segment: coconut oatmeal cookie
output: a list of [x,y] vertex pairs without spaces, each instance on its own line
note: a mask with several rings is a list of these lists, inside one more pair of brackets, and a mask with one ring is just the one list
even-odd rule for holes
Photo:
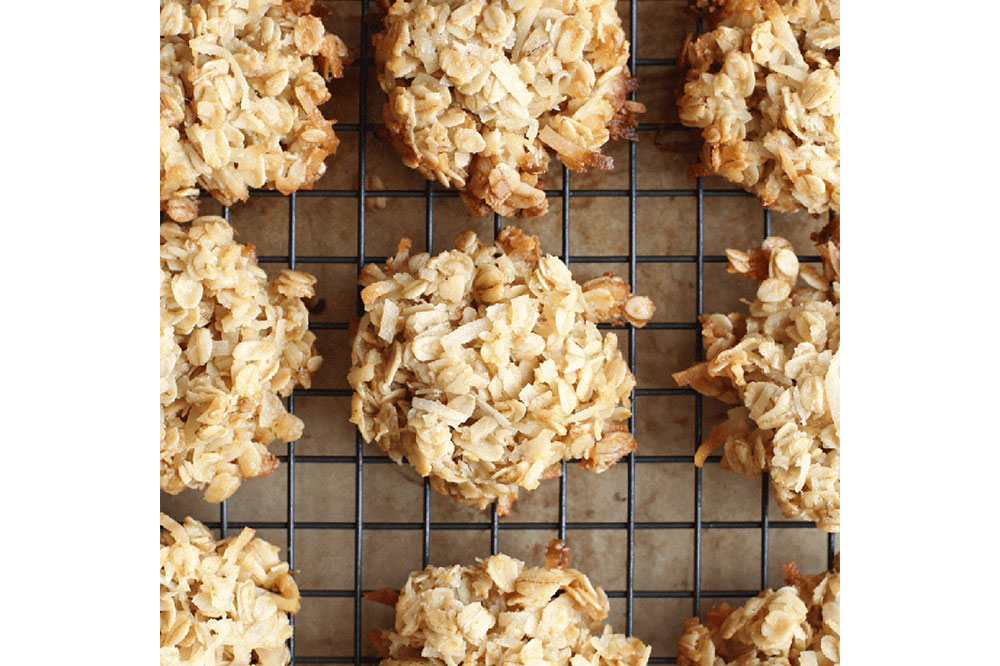
[[832,666],[840,663],[840,571],[838,554],[835,563],[835,571],[806,576],[800,573],[793,561],[784,566],[786,585],[776,591],[768,589],[736,610],[725,603],[709,611],[705,626],[694,616],[685,622],[685,631],[680,638],[677,662],[680,666]]
[[502,215],[538,216],[548,208],[541,180],[553,152],[570,168],[581,172],[590,167],[606,170],[613,168],[613,159],[599,152],[609,138],[635,138],[636,115],[646,109],[640,104],[625,98],[637,85],[626,67],[630,49],[612,0],[398,0],[387,10],[382,31],[374,37],[379,82],[388,99],[382,113],[391,140],[406,165],[445,186],[460,188],[466,204],[478,216],[493,210]]
[[314,334],[308,330],[308,313],[302,299],[313,295],[313,275],[284,269],[271,283],[257,263],[253,245],[244,246],[234,241],[232,228],[221,217],[201,217],[189,224],[161,223],[160,296],[160,389],[161,429],[160,478],[162,490],[175,495],[186,488],[205,489],[205,499],[216,503],[232,495],[244,478],[268,475],[279,463],[266,447],[275,439],[292,442],[302,434],[302,421],[287,412],[279,396],[288,397],[296,384],[309,388],[311,375],[323,360],[313,352]]
[[204,525],[189,516],[182,525],[161,512],[160,520],[160,666],[236,666],[250,664],[265,666],[284,666],[290,662],[290,652],[285,642],[293,635],[288,615],[297,613],[300,605],[299,590],[289,571],[289,565],[279,559],[279,548],[255,536],[254,530],[246,528],[237,536],[217,541]]
[[721,466],[753,479],[769,471],[773,494],[786,517],[810,519],[827,532],[839,531],[840,491],[840,442],[839,375],[840,300],[839,223],[837,219],[813,237],[824,260],[822,273],[807,265],[801,267],[791,245],[779,236],[766,239],[760,248],[746,252],[727,250],[729,272],[742,274],[760,282],[755,300],[749,304],[749,314],[714,314],[701,316],[707,360],[672,376],[681,387],[689,385],[701,393],[739,406],[730,410],[728,420],[715,427],[694,458],[699,467],[715,447],[725,446]]
[[649,298],[632,295],[626,282],[611,273],[579,285],[563,262],[551,255],[541,256],[538,239],[510,226],[500,233],[495,245],[485,245],[470,231],[457,236],[456,249],[431,257],[427,252],[410,256],[410,239],[401,240],[397,254],[383,265],[367,264],[359,278],[365,310],[354,337],[349,382],[354,390],[351,418],[367,442],[375,441],[395,462],[404,458],[440,492],[483,509],[495,500],[499,514],[507,514],[520,488],[535,489],[541,480],[560,475],[560,461],[579,458],[583,467],[600,473],[637,447],[626,426],[634,379],[612,333],[602,335],[595,322],[612,321],[643,326],[655,310]]
[[412,574],[401,591],[382,590],[378,600],[395,606],[395,629],[371,632],[370,639],[383,659],[380,666],[497,666],[516,663],[555,666],[646,666],[651,649],[636,638],[614,633],[609,625],[601,625],[609,611],[609,601],[602,588],[593,586],[583,572],[560,567],[548,556],[545,567],[527,567],[521,561],[499,553],[473,566],[430,567]]
[[687,70],[684,92],[678,102],[680,121],[687,126],[701,129],[704,141],[700,163],[691,168],[692,177],[719,175],[758,195],[765,206],[780,211],[806,210],[815,214],[840,209],[840,88],[839,57],[840,47],[839,0],[714,0],[703,5],[715,9],[716,29],[696,38],[689,37],[682,50],[679,65]]
[[342,65],[349,57],[341,39],[326,32],[319,17],[311,13],[313,0],[260,0],[250,3],[238,0],[161,0],[160,19],[160,206],[175,221],[189,221],[198,214],[198,187],[205,189],[226,206],[248,198],[248,188],[274,188],[285,194],[309,187],[325,172],[324,158],[335,151],[339,142],[332,129],[333,120],[326,120],[318,108],[331,97],[325,81],[342,75]]

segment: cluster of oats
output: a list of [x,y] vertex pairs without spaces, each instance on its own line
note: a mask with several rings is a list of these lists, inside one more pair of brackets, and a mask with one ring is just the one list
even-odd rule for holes
[[696,617],[686,620],[684,633],[679,640],[678,664],[683,666],[833,666],[840,663],[840,578],[838,557],[837,571],[805,576],[800,574],[794,562],[785,565],[786,586],[775,591],[768,589],[736,610],[725,604],[709,611],[706,627]]
[[310,186],[325,172],[324,158],[336,150],[339,141],[318,107],[330,98],[324,78],[340,77],[347,50],[341,39],[326,32],[319,17],[310,14],[312,0],[160,0],[160,206],[175,221],[189,221],[197,215],[199,186],[227,206],[248,197],[248,188],[274,187],[285,195]]
[[690,169],[693,176],[720,175],[759,196],[766,207],[781,211],[794,211],[803,208],[814,214],[839,209],[840,185],[840,49],[839,0],[729,0],[715,15],[719,21],[716,30],[687,41],[681,54],[682,66],[688,67],[684,94],[678,102],[680,119],[685,125],[702,129],[703,145],[700,163]]
[[627,69],[629,46],[612,0],[398,0],[387,10],[383,31],[374,37],[379,81],[388,98],[382,113],[390,138],[407,166],[417,169],[427,178],[462,190],[462,197],[475,214],[482,215],[492,210],[504,215],[536,216],[546,212],[547,204],[541,181],[552,151],[571,169],[584,172],[588,166],[610,171],[614,161],[599,151],[610,138],[634,138],[635,116],[645,110],[641,104],[625,98],[636,86]]
[[637,447],[624,422],[630,414],[630,395],[635,381],[612,333],[602,335],[595,322],[610,320],[643,326],[655,311],[649,298],[632,295],[627,284],[612,273],[579,285],[563,262],[551,255],[541,256],[538,239],[510,226],[501,232],[495,245],[483,245],[471,231],[456,237],[456,249],[434,256],[409,253],[410,239],[402,239],[397,255],[381,265],[368,264],[360,277],[365,312],[354,337],[349,382],[354,390],[351,418],[367,442],[375,441],[394,461],[404,457],[441,492],[482,509],[497,500],[499,514],[507,514],[520,488],[533,489],[544,479],[560,475],[560,461],[579,458],[583,467],[600,473]]
[[[779,237],[766,238],[761,248],[746,252],[727,250],[730,272],[743,274],[760,282],[755,300],[749,305],[749,314],[714,314],[701,316],[707,360],[672,376],[682,386],[689,385],[703,394],[741,405],[729,411],[729,419],[714,429],[695,457],[699,466],[714,448],[724,446],[723,467],[752,478],[769,471],[774,496],[786,517],[811,519],[826,531],[839,531],[840,519],[840,356],[839,226],[836,221],[815,237],[824,260],[823,272],[800,264],[789,242]],[[800,276],[805,284],[796,286]]]
[[293,635],[288,615],[299,611],[299,591],[286,563],[280,560],[278,547],[256,538],[252,529],[246,528],[236,537],[217,541],[204,525],[190,517],[181,525],[161,512],[160,520],[160,666],[240,666],[253,663],[262,666],[285,666],[291,659],[285,641]]
[[613,632],[603,621],[609,612],[608,598],[601,588],[593,586],[585,575],[575,569],[526,567],[523,562],[499,553],[473,566],[430,567],[412,574],[395,602],[395,630],[372,633],[372,641],[383,657],[382,666],[422,665],[433,666],[498,666],[506,664],[561,666],[646,666],[651,650],[638,639]]
[[270,474],[279,462],[266,448],[272,440],[293,441],[302,434],[302,421],[287,412],[279,396],[288,397],[296,383],[306,387],[322,359],[313,352],[314,335],[308,329],[308,313],[302,299],[313,295],[314,276],[286,269],[268,285],[266,274],[256,263],[253,245],[244,246],[234,241],[232,228],[220,217],[202,217],[189,224],[163,223],[160,228],[160,392],[161,426],[160,475],[162,490],[175,495],[186,488],[205,488],[205,500],[220,502],[236,491],[242,479]]

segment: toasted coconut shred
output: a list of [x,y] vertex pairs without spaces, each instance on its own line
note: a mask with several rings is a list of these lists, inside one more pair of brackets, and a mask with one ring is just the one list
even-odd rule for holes
[[278,461],[266,448],[275,439],[291,442],[302,435],[303,421],[287,412],[280,398],[289,396],[296,384],[306,387],[322,360],[313,350],[315,335],[308,330],[308,313],[302,299],[313,295],[314,277],[304,272],[285,270],[269,284],[263,270],[257,266],[253,245],[245,246],[233,241],[233,229],[221,217],[201,217],[188,224],[165,223],[161,225],[160,294],[160,389],[161,429],[160,478],[162,490],[175,495],[186,488],[205,489],[205,500],[216,503],[232,495],[243,479],[265,475],[277,468]]
[[383,31],[374,37],[379,82],[388,99],[382,110],[389,136],[406,165],[445,186],[461,188],[464,201],[475,214],[540,215],[548,208],[541,180],[553,152],[571,169],[584,172],[589,166],[610,171],[614,161],[599,150],[611,138],[635,138],[636,114],[645,110],[642,104],[625,99],[636,87],[627,67],[629,47],[613,0],[397,0],[385,14]]
[[840,575],[838,554],[835,572],[825,572],[809,576],[801,575],[793,561],[784,566],[786,585],[776,591],[768,589],[738,609],[724,604],[709,611],[704,626],[697,617],[689,618],[684,624],[685,631],[680,638],[677,662],[680,666],[831,666],[840,664]]
[[254,530],[245,527],[239,535],[218,542],[204,525],[189,516],[182,525],[161,512],[160,520],[160,666],[236,666],[254,664],[265,666],[284,666],[290,662],[290,652],[285,642],[293,635],[288,615],[298,613],[301,595],[286,563],[280,560],[278,547],[254,536]]
[[312,0],[168,0],[161,0],[160,19],[160,206],[175,221],[189,221],[198,214],[198,187],[205,189],[226,206],[248,198],[248,188],[275,188],[285,195],[310,186],[325,172],[324,158],[335,151],[339,142],[332,129],[333,120],[325,119],[317,107],[331,98],[325,80],[342,76],[342,65],[348,58],[347,48],[339,38],[326,32],[319,17],[310,15]]
[[353,342],[349,382],[354,390],[351,418],[367,442],[375,441],[395,462],[404,458],[439,491],[461,502],[484,508],[496,500],[499,514],[507,514],[520,488],[535,489],[541,480],[560,475],[559,461],[579,458],[583,467],[600,473],[637,447],[624,422],[630,414],[630,393],[636,382],[619,350],[614,333],[600,334],[595,323],[602,320],[644,326],[656,309],[648,298],[633,295],[622,279],[610,273],[580,285],[559,258],[541,254],[537,237],[507,226],[492,246],[481,243],[472,231],[458,235],[455,249],[432,257],[426,253],[410,256],[410,239],[401,240],[397,254],[383,265],[367,264],[359,278],[365,310]]
[[499,666],[503,664],[546,664],[550,666],[646,666],[651,649],[638,639],[613,632],[610,626],[601,624],[609,612],[608,598],[601,588],[593,586],[586,576],[575,569],[526,567],[521,561],[500,553],[472,566],[428,567],[411,575],[395,602],[395,629],[371,634],[370,639],[383,658],[380,666]]
[[[839,532],[840,518],[840,359],[839,354],[840,316],[839,219],[813,237],[823,257],[823,273],[810,266],[801,266],[789,242],[777,236],[766,239],[760,248],[746,252],[727,250],[729,272],[742,274],[761,283],[747,315],[734,313],[701,316],[707,360],[673,376],[677,383],[726,402],[742,405],[729,411],[728,420],[715,427],[694,458],[699,467],[715,447],[724,446],[721,467],[752,478],[769,471],[773,494],[786,517],[810,519],[827,532]],[[797,287],[799,277],[805,284]]]
[[815,214],[839,209],[840,185],[840,58],[839,0],[729,0],[723,3],[709,1],[697,6],[716,10],[717,28],[685,43],[680,64],[687,69],[687,82],[678,104],[682,124],[701,129],[704,141],[700,163],[691,168],[691,176],[719,175],[758,195],[765,206],[780,211],[806,210]]

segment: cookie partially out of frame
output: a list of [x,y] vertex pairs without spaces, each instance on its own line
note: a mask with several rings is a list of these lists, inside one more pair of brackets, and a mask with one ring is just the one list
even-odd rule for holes
[[483,509],[496,500],[499,514],[507,514],[520,489],[535,489],[541,480],[560,475],[560,461],[579,458],[583,467],[600,473],[637,447],[625,423],[630,413],[630,395],[635,382],[613,333],[602,334],[595,325],[602,320],[644,326],[655,310],[650,299],[632,295],[626,282],[611,273],[578,285],[567,266],[555,256],[541,254],[538,239],[510,226],[500,233],[495,244],[482,244],[471,231],[458,235],[455,249],[431,257],[427,252],[410,256],[410,239],[402,239],[397,254],[383,265],[367,264],[360,277],[365,312],[354,336],[349,382],[354,390],[351,419],[367,442],[373,441],[398,463],[404,458],[440,492]]
[[297,613],[300,606],[299,590],[289,571],[289,564],[279,559],[279,548],[255,536],[254,530],[245,527],[238,536],[217,541],[203,524],[189,516],[182,525],[161,512],[160,520],[160,666],[236,666],[250,664],[265,666],[286,666],[291,660],[286,641],[293,635],[288,615]]
[[370,639],[383,659],[380,666],[497,666],[504,664],[563,666],[646,666],[651,649],[636,638],[613,632],[610,626],[602,623],[609,611],[608,597],[600,587],[595,587],[582,572],[565,567],[566,557],[550,557],[554,551],[564,556],[560,541],[550,545],[545,567],[527,567],[520,561],[500,553],[472,566],[431,567],[412,573],[401,591],[381,590],[367,597],[395,606],[395,629],[372,632]]
[[349,55],[342,40],[326,32],[319,17],[311,13],[313,0],[256,0],[250,3],[234,0],[160,0],[160,206],[175,221],[188,221],[197,216],[199,188],[207,191],[226,206],[248,198],[248,188],[271,188],[286,194],[309,187],[325,172],[324,158],[335,151],[339,142],[332,129],[333,120],[324,118],[318,107],[331,97],[325,81],[342,75],[342,65]]
[[680,65],[687,70],[683,96],[678,101],[680,121],[685,125],[700,129],[704,141],[699,163],[691,168],[691,176],[720,175],[760,197],[765,207],[780,211],[806,210],[815,214],[840,209],[840,45],[839,0],[716,0],[697,4],[714,10],[715,29],[696,38],[689,37],[681,52]]
[[672,376],[678,384],[738,406],[730,410],[728,420],[715,427],[694,457],[700,466],[715,447],[724,447],[721,466],[753,479],[768,471],[773,494],[786,517],[812,520],[825,531],[838,532],[840,524],[840,300],[839,221],[835,221],[814,238],[824,261],[822,272],[800,264],[789,242],[777,236],[766,239],[760,248],[746,252],[727,250],[729,272],[742,274],[759,282],[756,298],[749,306],[747,314],[714,314],[701,316],[707,360]]
[[838,554],[835,563],[835,571],[806,576],[801,574],[793,561],[784,566],[786,586],[775,590],[767,589],[738,609],[724,604],[709,611],[704,625],[696,616],[685,621],[685,631],[680,638],[677,662],[680,666],[834,666],[840,663],[840,571]]
[[289,396],[296,384],[309,388],[311,376],[323,361],[314,351],[315,335],[308,330],[308,312],[302,299],[313,295],[314,276],[298,271],[284,270],[271,282],[256,262],[254,247],[235,242],[233,229],[220,217],[201,217],[189,224],[165,223],[160,226],[160,406],[161,412],[160,489],[174,495],[188,488],[205,489],[205,500],[216,503],[230,496],[246,478],[268,475],[279,463],[266,447],[274,440],[293,441],[302,434],[303,422],[286,410],[281,398]]
[[505,215],[537,216],[545,212],[548,204],[540,182],[554,153],[572,170],[613,169],[613,159],[601,154],[601,147],[611,138],[633,138],[637,114],[645,110],[641,104],[625,99],[636,86],[627,69],[629,47],[613,0],[397,0],[386,12],[382,31],[374,37],[379,84],[388,96],[382,115],[391,140],[406,165],[448,187],[459,188],[469,209],[480,216],[492,211]]

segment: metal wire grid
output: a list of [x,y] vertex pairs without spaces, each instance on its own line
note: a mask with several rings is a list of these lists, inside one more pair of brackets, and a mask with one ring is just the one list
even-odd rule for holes
[[[817,529],[811,522],[769,520],[769,480],[766,472],[760,482],[760,521],[702,521],[702,468],[695,468],[694,493],[694,521],[635,521],[636,465],[647,463],[693,463],[693,453],[703,440],[702,396],[685,387],[634,388],[632,397],[633,415],[627,424],[634,434],[637,396],[694,395],[694,433],[691,455],[638,455],[631,452],[624,463],[627,467],[627,519],[623,522],[571,522],[566,520],[566,461],[559,479],[558,521],[552,522],[499,520],[494,504],[487,522],[431,522],[430,482],[424,478],[422,522],[376,522],[364,520],[363,468],[365,464],[395,464],[383,455],[366,455],[363,439],[355,434],[355,455],[296,455],[294,441],[288,444],[287,455],[278,455],[287,476],[285,522],[229,521],[227,501],[221,503],[219,521],[205,523],[226,537],[230,528],[285,529],[287,541],[287,562],[295,570],[295,528],[354,531],[354,584],[352,589],[301,589],[302,597],[353,598],[353,655],[308,656],[296,654],[294,632],[290,640],[291,664],[377,664],[378,658],[362,656],[362,608],[363,538],[364,530],[418,530],[422,532],[422,563],[428,565],[432,530],[489,530],[491,555],[498,552],[499,532],[510,530],[555,530],[559,539],[565,539],[567,530],[626,530],[626,589],[606,591],[609,598],[625,598],[626,633],[632,635],[635,598],[691,598],[691,613],[699,616],[703,599],[753,597],[759,589],[702,589],[702,536],[704,530],[744,528],[760,529],[760,589],[769,587],[769,529]],[[704,264],[726,262],[723,255],[706,255],[703,250],[705,197],[752,197],[744,191],[706,189],[700,177],[693,189],[637,189],[636,143],[628,145],[628,189],[571,189],[571,171],[562,166],[562,189],[545,191],[548,197],[562,200],[562,259],[567,265],[591,263],[627,263],[629,283],[636,289],[636,269],[638,263],[693,263],[696,268],[696,314],[703,314]],[[356,189],[301,191],[288,197],[288,255],[259,256],[259,263],[285,263],[293,270],[300,264],[355,264],[359,272],[364,264],[384,261],[386,257],[365,255],[366,196],[366,150],[368,137],[379,125],[368,122],[368,73],[373,64],[370,55],[349,66],[359,68],[358,124],[337,124],[336,131],[357,133],[359,179]],[[298,197],[357,198],[357,256],[298,255],[296,249],[296,209]],[[295,522],[295,463],[346,463],[355,465],[355,507],[353,522]],[[635,530],[692,530],[694,544],[693,585],[691,590],[634,589]],[[696,254],[637,255],[636,247],[636,200],[641,197],[694,197],[696,201]],[[575,197],[628,197],[628,256],[605,256],[572,255],[570,241],[570,198]],[[459,196],[455,190],[439,190],[429,181],[423,190],[377,190],[375,197],[425,199],[425,240],[427,252],[433,252],[434,200]],[[674,58],[637,58],[637,0],[629,0],[630,71],[637,77],[640,68],[677,65]],[[646,330],[691,330],[697,360],[703,360],[698,321],[650,322]],[[289,412],[294,413],[296,396],[351,396],[350,389],[296,389],[288,401]],[[635,328],[602,324],[599,328],[624,331],[627,337],[627,361],[633,374],[637,367]],[[369,0],[337,0],[361,3],[360,43],[369,49]],[[350,322],[312,322],[312,330],[346,330]],[[832,569],[835,552],[835,535],[827,537],[827,567]],[[771,235],[771,212],[763,211],[763,234]],[[675,657],[651,657],[651,664],[676,664]],[[502,229],[502,217],[493,214],[494,236]],[[639,123],[639,131],[656,131],[658,123]],[[279,192],[253,191],[253,197],[279,197]],[[818,261],[818,256],[799,256],[802,261]],[[722,456],[709,456],[709,463],[717,463]],[[229,207],[223,207],[223,217],[229,221]],[[697,31],[704,31],[700,18]]]

